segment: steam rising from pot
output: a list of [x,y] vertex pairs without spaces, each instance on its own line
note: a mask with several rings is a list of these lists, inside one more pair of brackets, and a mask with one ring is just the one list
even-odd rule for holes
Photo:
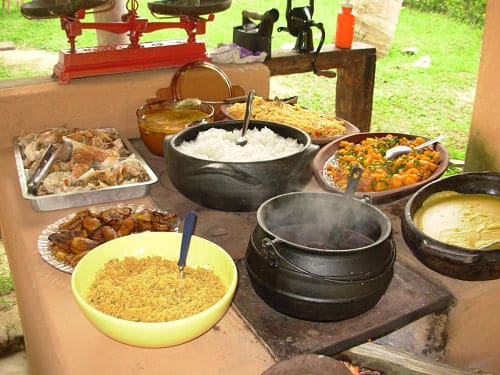
[[[332,193],[323,193],[319,196],[305,194],[299,199],[292,193],[282,196],[283,199],[271,199],[260,207],[256,215],[259,223],[264,229],[280,239],[301,246],[326,250],[343,250],[369,246],[378,240],[381,235],[381,228],[366,211],[367,205],[357,200],[345,200],[343,195]],[[332,230],[341,231],[332,236]],[[333,242],[338,240],[338,246]]]

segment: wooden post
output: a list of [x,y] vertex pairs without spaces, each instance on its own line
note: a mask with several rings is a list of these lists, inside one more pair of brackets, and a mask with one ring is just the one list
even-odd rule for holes
[[[94,15],[95,22],[101,23],[116,22],[121,22],[121,16],[127,13],[126,4],[126,0],[116,0],[112,9],[105,11],[99,11],[99,7],[95,10],[96,12]],[[130,42],[128,37],[126,33],[121,34],[117,34],[110,32],[102,30],[96,30],[97,41],[99,46],[128,44]],[[106,9],[108,5],[105,5],[100,8],[102,9]]]
[[354,124],[363,132],[370,132],[375,72],[376,58],[375,54],[369,55],[364,55],[361,62],[351,64],[351,66],[341,67],[337,70],[338,75],[336,89],[336,115]]

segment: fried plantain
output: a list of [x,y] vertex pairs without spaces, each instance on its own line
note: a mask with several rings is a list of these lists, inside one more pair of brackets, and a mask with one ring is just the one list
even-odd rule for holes
[[74,266],[89,251],[100,244],[119,237],[138,232],[151,231],[173,231],[178,223],[178,217],[174,214],[161,212],[149,209],[144,209],[135,212],[129,207],[114,207],[97,212],[86,209],[80,210],[68,221],[58,226],[59,231],[49,235],[50,248],[55,257],[62,262]]

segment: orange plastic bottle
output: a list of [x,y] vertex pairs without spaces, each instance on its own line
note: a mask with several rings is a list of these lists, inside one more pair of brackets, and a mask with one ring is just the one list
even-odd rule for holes
[[344,48],[346,49],[351,48],[353,40],[354,35],[354,31],[355,17],[352,13],[352,9],[353,5],[347,0],[342,5],[342,10],[338,13],[337,18],[336,32],[335,39],[335,46],[339,48]]

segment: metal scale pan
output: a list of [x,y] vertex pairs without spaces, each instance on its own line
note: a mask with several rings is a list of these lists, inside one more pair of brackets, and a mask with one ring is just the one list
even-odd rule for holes
[[31,2],[22,4],[20,10],[24,17],[32,19],[53,18],[57,18],[65,16],[70,16],[82,9],[91,9],[105,5],[109,5],[111,9],[114,5],[114,0],[80,0],[72,1],[68,0],[64,1],[53,0],[55,1],[41,0],[36,0]]
[[223,11],[229,8],[231,4],[231,0],[163,0],[161,1],[154,1],[148,2],[148,9],[154,14],[178,16],[197,16],[206,14],[210,14]]

